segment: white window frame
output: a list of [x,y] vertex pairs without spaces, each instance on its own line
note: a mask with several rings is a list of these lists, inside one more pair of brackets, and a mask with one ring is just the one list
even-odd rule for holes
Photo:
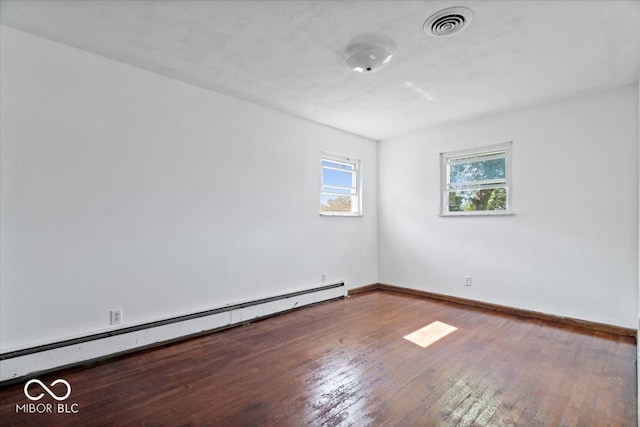
[[[512,141],[495,145],[450,152],[440,153],[441,184],[440,193],[441,197],[440,204],[440,216],[479,216],[514,215],[512,200],[513,187],[512,178]],[[496,156],[492,158],[505,158],[505,180],[497,180],[479,181],[457,185],[449,183],[449,165],[458,163],[474,161],[476,159],[485,158],[492,155]],[[449,211],[449,195],[450,191],[463,190],[492,189],[495,188],[505,188],[506,192],[506,209],[502,210],[467,211]]]
[[[361,165],[361,160],[352,157],[331,153],[321,152],[320,165],[320,216],[349,216],[351,217],[362,216]],[[348,195],[351,197],[351,212],[327,211],[322,211],[322,198],[326,195],[347,195],[340,192],[332,193],[326,188],[323,181],[324,177],[324,171],[326,167],[322,164],[325,160],[331,162],[344,164],[353,166],[353,171],[352,186],[348,187],[334,187],[341,190],[349,189],[352,193]]]

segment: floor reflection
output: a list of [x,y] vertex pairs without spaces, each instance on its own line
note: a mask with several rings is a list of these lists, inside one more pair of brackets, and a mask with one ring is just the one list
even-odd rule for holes
[[442,338],[457,330],[458,328],[439,321],[434,321],[434,322],[403,337],[405,339],[423,348],[424,348],[436,342]]

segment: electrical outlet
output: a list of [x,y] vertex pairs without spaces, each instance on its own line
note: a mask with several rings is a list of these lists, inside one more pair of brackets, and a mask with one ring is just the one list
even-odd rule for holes
[[122,324],[123,310],[121,309],[110,310],[110,324],[113,325],[117,325]]
[[471,276],[466,276],[464,277],[465,281],[465,286],[466,286],[470,287],[472,284],[472,280]]
[[325,282],[326,280],[326,273],[322,273],[324,274],[321,274],[321,282]]

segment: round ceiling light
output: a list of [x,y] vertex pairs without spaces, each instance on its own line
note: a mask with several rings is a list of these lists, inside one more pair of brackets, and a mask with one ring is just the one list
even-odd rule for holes
[[348,47],[345,57],[345,63],[351,70],[362,73],[368,73],[376,71],[386,66],[393,56],[391,49],[381,44],[375,43],[359,43]]
[[472,21],[473,17],[471,10],[463,7],[452,7],[440,11],[430,16],[424,24],[423,29],[429,35],[437,37],[452,35],[464,29]]

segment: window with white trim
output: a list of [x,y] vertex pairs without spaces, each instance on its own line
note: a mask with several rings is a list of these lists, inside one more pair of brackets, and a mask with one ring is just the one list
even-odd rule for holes
[[321,215],[350,216],[357,216],[361,215],[360,166],[360,160],[344,156],[325,153],[321,153],[321,171],[322,183],[320,199],[321,199]]
[[511,156],[512,142],[473,149],[440,154],[441,168],[441,215],[447,216],[464,215],[495,215],[512,213],[511,198],[512,194],[511,173]]

